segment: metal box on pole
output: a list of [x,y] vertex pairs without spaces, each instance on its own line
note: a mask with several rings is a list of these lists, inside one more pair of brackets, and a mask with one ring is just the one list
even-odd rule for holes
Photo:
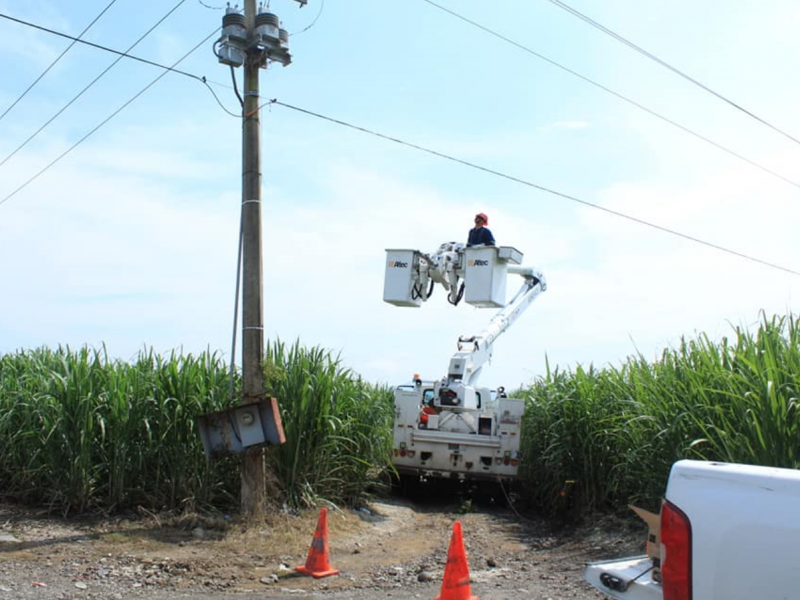
[[240,454],[255,448],[284,443],[285,439],[278,404],[276,398],[265,398],[259,401],[245,404],[199,417],[197,421],[206,457],[210,460],[232,454]]

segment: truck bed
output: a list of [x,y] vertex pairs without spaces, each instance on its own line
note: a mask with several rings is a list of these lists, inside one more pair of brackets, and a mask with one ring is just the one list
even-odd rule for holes
[[587,581],[599,590],[612,598],[623,600],[662,600],[662,587],[651,579],[653,562],[645,555],[632,557],[588,563],[584,575]]

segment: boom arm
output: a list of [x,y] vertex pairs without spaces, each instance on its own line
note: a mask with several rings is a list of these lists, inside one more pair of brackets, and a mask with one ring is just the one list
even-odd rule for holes
[[484,364],[490,361],[492,353],[494,341],[514,323],[546,287],[544,276],[540,273],[531,268],[509,266],[509,273],[520,274],[524,279],[524,283],[513,299],[492,318],[488,326],[482,332],[475,336],[460,336],[458,340],[458,351],[451,359],[447,377],[447,385],[460,381],[467,385],[472,386],[476,383]]
[[533,268],[513,266],[508,266],[508,273],[521,275],[525,281],[513,299],[493,317],[486,328],[476,336],[460,336],[458,340],[458,350],[450,360],[447,376],[440,384],[436,394],[440,405],[470,409],[475,407],[475,387],[483,367],[491,360],[494,341],[513,324],[547,286],[544,276]]

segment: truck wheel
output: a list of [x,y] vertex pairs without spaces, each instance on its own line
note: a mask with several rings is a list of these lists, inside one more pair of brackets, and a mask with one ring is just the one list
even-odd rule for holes
[[404,497],[415,500],[419,493],[421,484],[419,475],[400,475],[400,494]]
[[497,482],[483,481],[477,483],[476,490],[476,500],[482,505],[491,506],[493,505],[501,505],[502,494],[501,490]]

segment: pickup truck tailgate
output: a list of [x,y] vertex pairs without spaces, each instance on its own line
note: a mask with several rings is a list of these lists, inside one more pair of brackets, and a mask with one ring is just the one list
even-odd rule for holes
[[621,600],[662,600],[662,586],[651,579],[653,563],[649,557],[643,555],[627,558],[588,563],[584,576],[587,581],[602,592],[613,598]]

